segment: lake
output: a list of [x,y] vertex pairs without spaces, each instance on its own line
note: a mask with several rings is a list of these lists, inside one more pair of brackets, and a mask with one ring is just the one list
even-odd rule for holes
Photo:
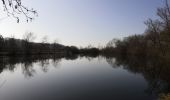
[[110,58],[100,56],[98,57],[79,57],[45,57],[40,59],[37,57],[16,57],[1,57],[0,60],[0,96],[0,100],[156,100],[160,93],[169,92],[169,75],[168,77],[164,74],[169,74],[169,70],[165,66],[166,71],[161,72],[159,68],[155,68],[152,66],[160,66],[158,65],[153,65],[154,61],[150,62],[145,59],[145,60],[133,58],[126,59],[118,58]]

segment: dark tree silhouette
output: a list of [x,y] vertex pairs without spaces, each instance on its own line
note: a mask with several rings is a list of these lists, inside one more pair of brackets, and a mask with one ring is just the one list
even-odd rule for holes
[[106,56],[106,54],[109,56],[117,55],[118,54],[126,56],[132,55],[132,56],[136,55],[137,56],[154,56],[158,55],[166,57],[170,56],[170,9],[169,0],[164,0],[164,6],[157,9],[157,19],[148,19],[145,23],[147,27],[145,32],[143,33],[145,34],[137,35],[132,35],[124,38],[124,39],[115,41],[114,39],[108,42],[108,43],[104,49],[102,51]]
[[33,20],[35,16],[39,16],[38,15],[37,11],[32,8],[31,9],[27,7],[24,5],[23,6],[22,0],[1,0],[3,5],[4,11],[7,12],[8,17],[9,16],[11,16],[17,19],[17,23],[19,23],[20,20],[19,15],[23,14],[26,18],[26,21],[29,22]]

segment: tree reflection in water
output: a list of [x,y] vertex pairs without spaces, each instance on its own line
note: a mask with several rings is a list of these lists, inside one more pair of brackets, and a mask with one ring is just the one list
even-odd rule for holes
[[135,57],[137,56],[123,57],[118,56],[114,58],[110,57],[107,57],[106,59],[109,65],[110,64],[113,68],[122,67],[132,73],[135,73],[142,74],[144,78],[145,78],[148,83],[148,87],[146,91],[149,94],[154,94],[158,96],[159,94],[166,93],[164,94],[170,93],[170,62],[167,58],[157,57]]
[[63,58],[67,60],[74,60],[78,58],[85,57],[90,61],[91,60],[96,57],[98,56],[96,55],[87,55],[89,56],[83,55],[68,55],[70,56],[62,55],[36,55],[32,56],[28,56],[14,57],[0,57],[0,73],[4,71],[2,70],[8,70],[13,72],[18,65],[21,64],[21,67],[23,75],[27,78],[32,77],[36,74],[36,71],[34,67],[35,67],[34,64],[37,63],[41,67],[42,71],[46,73],[47,72],[48,72],[50,65],[56,68],[58,67],[60,62]]
[[39,64],[42,70],[42,71],[46,73],[49,69],[51,65],[52,66],[57,69],[60,64],[60,62],[63,58],[67,60],[76,60],[74,59],[85,57],[90,61],[94,58],[98,57],[99,60],[105,58],[108,63],[109,64],[114,68],[121,68],[125,69],[131,73],[139,74],[143,75],[143,76],[148,83],[148,87],[145,92],[150,95],[153,94],[158,96],[161,94],[166,94],[170,93],[170,69],[169,64],[170,66],[170,61],[167,59],[159,57],[138,57],[134,56],[126,57],[119,57],[121,56],[113,57],[89,56],[79,55],[65,56],[61,55],[55,56],[57,55],[45,55],[41,56],[37,56],[21,57],[0,57],[0,73],[4,71],[2,70],[6,70],[15,71],[15,69],[20,63],[23,75],[27,78],[33,77],[36,73],[36,69],[34,64]]
[[0,73],[4,71],[2,70],[8,70],[13,72],[16,67],[20,64],[21,64],[21,67],[23,75],[27,78],[29,78],[35,75],[36,71],[34,68],[35,67],[34,65],[37,61],[40,66],[43,72],[47,72],[48,71],[50,62],[49,62],[51,58],[52,60],[51,62],[54,67],[57,67],[58,66],[60,61],[62,60],[60,59],[64,57],[60,56],[58,56],[56,57],[48,55],[44,55],[42,56],[37,56],[21,57],[0,57]]

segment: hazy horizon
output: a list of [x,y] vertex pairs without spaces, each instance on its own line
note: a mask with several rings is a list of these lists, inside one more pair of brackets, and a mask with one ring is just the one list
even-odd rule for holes
[[14,34],[16,38],[22,38],[23,34],[28,31],[35,33],[37,39],[34,41],[40,41],[43,36],[48,36],[50,43],[55,39],[58,39],[59,43],[66,45],[85,46],[90,44],[96,46],[106,44],[110,40],[114,38],[122,38],[134,34],[141,34],[145,31],[145,27],[144,22],[149,18],[155,19],[156,15],[155,13],[157,8],[161,6],[163,2],[160,0],[155,1],[155,0],[126,0],[60,0],[42,1],[38,0],[34,1],[25,0],[25,6],[32,7],[38,11],[39,17],[35,18],[34,22],[28,23],[23,19],[18,25],[15,19],[11,18],[6,18],[6,13],[1,13],[0,28],[0,34],[5,37],[9,37]]

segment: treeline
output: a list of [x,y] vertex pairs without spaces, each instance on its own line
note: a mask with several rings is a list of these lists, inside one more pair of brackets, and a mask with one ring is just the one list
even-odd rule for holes
[[146,32],[145,30],[144,34],[138,35],[134,35],[126,37],[123,39],[122,40],[116,39],[111,40],[104,49],[102,49],[103,54],[108,55],[108,56],[112,54],[113,55],[118,55],[116,54],[123,55],[131,55],[150,56],[156,56],[154,55],[162,56],[166,56],[170,55],[170,8],[168,2],[168,0],[165,0],[165,6],[157,9],[157,16],[160,18],[155,20],[149,19],[145,22],[145,23],[147,27]]
[[79,48],[75,46],[65,46],[55,42],[53,43],[49,43],[47,42],[47,38],[44,38],[41,43],[36,43],[32,41],[34,37],[33,33],[29,32],[24,35],[23,39],[15,39],[14,37],[8,38],[4,38],[0,35],[0,55],[23,55],[44,54],[57,54],[72,55],[76,54],[85,55],[89,55],[93,56],[97,55],[102,54],[105,56],[111,56],[120,55],[127,56],[125,55],[150,56],[163,56],[170,57],[170,7],[168,3],[168,0],[165,0],[165,6],[161,8],[158,8],[157,13],[158,19],[154,20],[150,19],[148,19],[145,23],[147,27],[146,31],[142,34],[134,35],[126,37],[122,40],[118,39],[114,39],[108,42],[106,46],[103,48],[88,47],[84,48]]
[[31,40],[33,37],[33,33],[29,32],[31,33],[26,33],[24,38],[22,39],[15,39],[14,37],[8,38],[3,38],[3,36],[0,36],[0,55],[25,55],[36,54],[49,53],[64,52],[63,50],[64,46],[60,44],[56,43],[45,43],[47,42],[37,43],[31,41]]
[[75,46],[66,46],[65,49],[67,51],[67,55],[71,55],[80,54],[82,56],[92,56],[92,57],[96,56],[100,54],[100,50],[98,48],[90,46],[83,48],[79,48]]
[[65,46],[56,42],[52,43],[48,43],[47,41],[47,37],[44,37],[41,43],[33,42],[33,40],[35,37],[33,33],[32,32],[28,32],[24,34],[23,39],[15,39],[14,37],[8,38],[3,38],[2,34],[1,36],[0,34],[0,55],[8,55],[12,56],[19,55],[32,55],[49,54],[61,54],[71,56],[76,54],[89,55],[93,55],[91,56],[97,55],[99,54],[99,50],[97,48],[91,47],[83,48],[79,48],[75,46]]

